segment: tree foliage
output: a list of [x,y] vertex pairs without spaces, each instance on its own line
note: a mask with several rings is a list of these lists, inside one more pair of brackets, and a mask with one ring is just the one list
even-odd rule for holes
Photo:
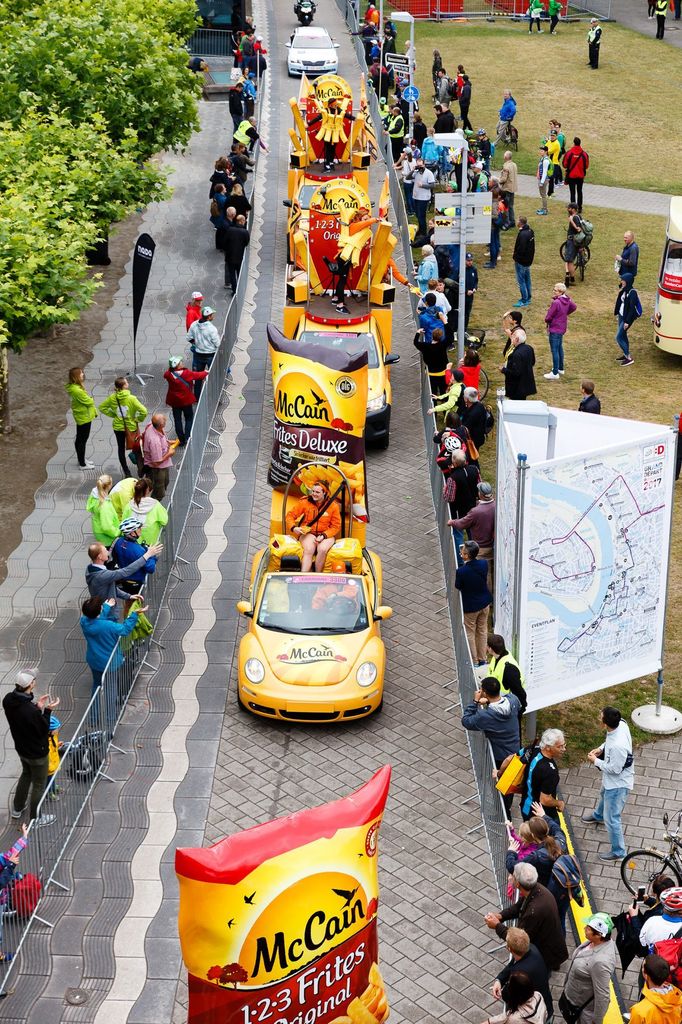
[[99,282],[87,268],[86,253],[96,240],[105,236],[108,226],[134,209],[168,196],[165,175],[149,158],[158,151],[185,145],[198,125],[196,107],[198,83],[187,67],[187,53],[183,45],[197,24],[194,0],[167,0],[159,5],[140,0],[60,0],[58,6],[41,0],[0,0],[3,31],[0,41],[0,249],[0,345],[20,350],[30,336],[55,324],[72,321],[89,302]]
[[132,128],[138,139],[138,157],[145,159],[160,150],[186,144],[197,124],[195,99],[198,87],[194,76],[187,70],[187,53],[175,32],[182,23],[181,11],[190,0],[175,0],[171,7],[173,31],[169,30],[156,4],[144,10],[139,0],[60,0],[59,5],[38,5],[25,12],[21,19],[5,22],[0,47],[0,120],[20,124],[27,111],[60,112],[76,124],[90,121],[100,113],[113,143],[118,146]]

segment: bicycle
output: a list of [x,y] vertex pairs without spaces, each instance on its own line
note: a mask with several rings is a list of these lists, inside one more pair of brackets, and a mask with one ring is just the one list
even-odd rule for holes
[[502,122],[502,127],[498,126],[497,137],[495,141],[496,149],[502,142],[506,146],[518,151],[519,133],[513,122],[509,121]]
[[652,847],[629,851],[622,860],[620,869],[622,879],[626,887],[633,895],[637,895],[638,889],[643,886],[649,891],[651,881],[656,875],[665,874],[675,878],[677,885],[682,885],[682,839],[678,835],[682,826],[682,809],[677,816],[677,828],[673,831],[669,829],[669,817],[666,811],[663,816],[663,823],[666,830],[663,837],[668,844],[667,852]]
[[[576,254],[573,262],[580,277],[580,281],[584,281],[585,269],[590,260],[591,255],[589,245],[576,246]],[[566,263],[566,248],[567,242],[563,242],[561,246],[559,252],[564,263]]]

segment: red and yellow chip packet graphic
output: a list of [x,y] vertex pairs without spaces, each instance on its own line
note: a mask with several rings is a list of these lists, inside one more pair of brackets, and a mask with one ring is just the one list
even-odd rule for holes
[[[351,487],[354,516],[368,522],[365,480],[365,428],[368,388],[368,356],[365,342],[351,334],[319,334],[318,341],[299,342],[289,339],[270,323],[267,329],[272,367],[274,416],[272,450],[267,481],[274,487],[284,487],[299,468],[312,461],[339,467],[345,473]],[[337,486],[339,474],[332,474]]]
[[184,961],[189,973],[188,1024],[382,1024],[388,1018],[388,1002],[378,965],[377,932],[378,887],[377,868],[378,834],[389,787],[391,768],[385,765],[372,779],[349,797],[236,833],[209,848],[177,849],[175,863],[180,889],[179,931]]

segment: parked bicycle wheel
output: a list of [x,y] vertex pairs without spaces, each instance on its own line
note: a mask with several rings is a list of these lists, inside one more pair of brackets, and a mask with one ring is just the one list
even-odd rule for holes
[[584,281],[585,269],[590,259],[590,251],[588,246],[584,246],[579,249],[576,262],[578,268],[581,281]]
[[657,852],[650,849],[638,849],[627,853],[621,862],[621,877],[626,887],[633,895],[637,894],[638,888],[644,886],[648,889],[653,878],[658,874],[665,873],[675,878],[678,885],[682,885],[682,879],[675,863],[666,854]]
[[479,385],[478,389],[480,402],[484,400],[489,390],[489,379],[485,370],[481,367],[479,375]]

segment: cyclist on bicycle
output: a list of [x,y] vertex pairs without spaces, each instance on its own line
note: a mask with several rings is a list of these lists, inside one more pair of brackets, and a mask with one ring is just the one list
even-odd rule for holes
[[576,204],[569,203],[567,207],[568,218],[567,233],[567,238],[565,246],[565,279],[564,283],[566,287],[575,282],[575,259],[580,245],[576,241],[576,235],[584,234],[577,206]]
[[503,141],[507,142],[511,141],[511,125],[517,111],[517,106],[510,90],[506,88],[503,93],[503,102],[499,112],[499,120],[497,128],[497,134],[496,145]]

